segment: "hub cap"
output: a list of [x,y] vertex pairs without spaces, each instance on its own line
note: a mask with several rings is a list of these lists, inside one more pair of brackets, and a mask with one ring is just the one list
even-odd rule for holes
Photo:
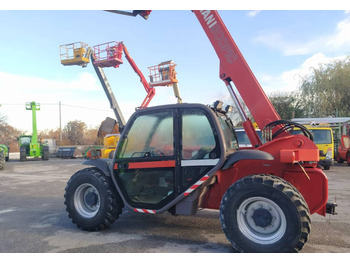
[[74,197],[74,204],[75,208],[80,215],[86,218],[90,218],[94,217],[97,213],[100,207],[100,196],[97,190],[93,185],[86,183],[81,185],[80,185],[75,192]]
[[242,202],[237,211],[237,221],[239,229],[243,235],[253,242],[260,244],[271,244],[276,242],[282,238],[286,230],[287,225],[285,216],[283,212],[279,206],[273,201],[269,199],[262,197],[254,197],[246,199],[244,202]]

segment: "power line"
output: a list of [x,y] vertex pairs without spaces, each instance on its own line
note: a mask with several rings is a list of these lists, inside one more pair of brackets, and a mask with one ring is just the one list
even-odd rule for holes
[[62,105],[70,107],[85,109],[94,110],[108,112],[110,112],[110,110],[107,110],[96,108],[87,107],[74,105],[64,104],[60,104]]
[[[61,103],[61,106],[65,106],[77,108],[84,109],[99,111],[110,112],[110,110],[108,110],[97,108],[88,107],[76,105],[66,104]],[[23,106],[26,104],[24,103],[0,103],[0,105],[9,106]],[[40,105],[49,105],[57,106],[60,104],[58,103],[40,103]]]

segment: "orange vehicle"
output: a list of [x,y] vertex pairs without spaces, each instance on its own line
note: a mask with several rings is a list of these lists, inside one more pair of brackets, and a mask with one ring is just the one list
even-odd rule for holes
[[[122,133],[112,161],[100,159],[88,161],[84,164],[91,166],[75,173],[68,182],[65,193],[65,203],[67,212],[73,223],[84,230],[94,231],[104,229],[116,220],[122,212],[124,207],[139,213],[158,214],[167,211],[174,215],[195,215],[198,209],[206,208],[219,210],[222,229],[235,250],[242,252],[293,252],[301,250],[308,239],[311,226],[311,215],[316,213],[325,216],[327,212],[334,214],[335,204],[327,203],[328,195],[328,181],[326,176],[317,165],[319,158],[319,151],[307,129],[301,126],[303,135],[292,135],[291,131],[297,124],[280,118],[253,74],[220,17],[217,11],[205,10],[193,11],[213,46],[220,60],[220,77],[224,82],[244,121],[243,126],[253,149],[239,150],[234,127],[228,115],[231,108],[218,101],[209,106],[188,103],[150,107],[137,111],[131,116]],[[251,121],[247,117],[232,87],[233,82],[256,122],[262,129],[266,142],[262,144]],[[142,10],[129,15],[147,15],[151,13]]]

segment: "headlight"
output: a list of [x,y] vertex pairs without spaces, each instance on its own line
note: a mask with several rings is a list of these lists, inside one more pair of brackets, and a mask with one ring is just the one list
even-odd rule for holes
[[326,154],[325,158],[328,159],[332,159],[332,149],[333,148],[329,147]]

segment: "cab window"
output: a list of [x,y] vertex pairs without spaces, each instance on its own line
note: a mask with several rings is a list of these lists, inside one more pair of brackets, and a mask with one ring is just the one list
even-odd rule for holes
[[169,110],[164,112],[155,113],[148,115],[143,115],[136,118],[126,137],[121,141],[122,145],[118,153],[118,158],[152,157],[157,156],[171,156],[174,154],[173,131],[173,113]]

